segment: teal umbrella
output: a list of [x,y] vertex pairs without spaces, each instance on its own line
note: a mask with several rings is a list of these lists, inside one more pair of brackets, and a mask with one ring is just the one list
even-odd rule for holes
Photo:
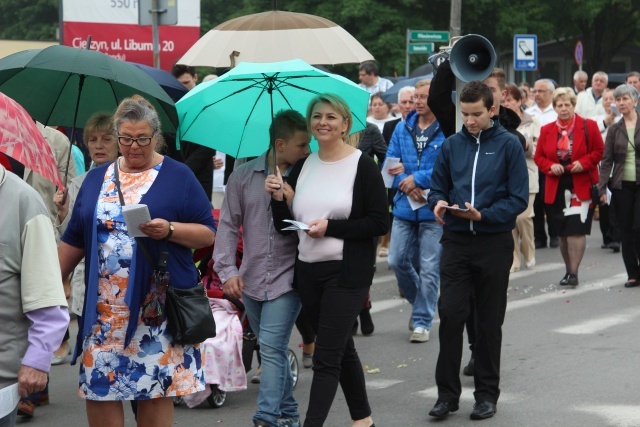
[[322,71],[298,59],[274,63],[251,63],[243,62],[219,78],[196,86],[176,104],[180,123],[177,136],[179,140],[188,141],[216,149],[237,158],[259,156],[267,150],[270,140],[269,129],[274,115],[282,109],[294,109],[305,115],[309,101],[319,93],[336,93],[348,103],[352,112],[353,123],[352,132],[363,130],[366,126],[366,116],[369,99],[369,93],[344,77]]
[[20,103],[31,116],[42,123],[70,127],[83,126],[91,115],[98,111],[114,112],[121,100],[136,94],[143,96],[154,106],[159,115],[163,130],[167,132],[175,132],[178,122],[174,103],[164,90],[150,77],[143,71],[130,64],[97,51],[88,50],[56,45],[48,48],[22,51],[0,59],[0,91]]

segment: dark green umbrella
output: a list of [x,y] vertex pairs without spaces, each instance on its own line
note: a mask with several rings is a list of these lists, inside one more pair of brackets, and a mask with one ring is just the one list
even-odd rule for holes
[[143,71],[130,64],[97,51],[87,50],[55,45],[44,49],[28,50],[16,53],[0,60],[0,91],[20,103],[32,117],[44,124],[72,127],[83,126],[91,115],[98,111],[114,112],[120,101],[135,94],[141,95],[153,105],[158,112],[164,132],[175,132],[178,122],[177,115],[173,101],[157,83]]

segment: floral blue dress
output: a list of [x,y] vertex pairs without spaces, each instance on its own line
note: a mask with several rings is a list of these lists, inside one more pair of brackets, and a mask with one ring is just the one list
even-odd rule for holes
[[[124,346],[129,316],[129,308],[125,302],[128,281],[133,254],[135,239],[129,236],[124,222],[113,175],[113,164],[107,169],[97,204],[97,226],[99,273],[97,320],[83,344],[83,353],[80,367],[79,396],[91,400],[141,400],[190,394],[204,390],[205,384],[199,345],[174,345],[165,320],[159,327],[146,326],[139,318],[136,331],[128,346]],[[121,188],[126,204],[137,204],[152,185],[162,164],[140,173],[128,173],[120,171]]]

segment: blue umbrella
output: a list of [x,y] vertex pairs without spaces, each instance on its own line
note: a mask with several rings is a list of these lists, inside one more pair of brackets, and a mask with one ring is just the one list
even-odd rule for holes
[[414,86],[419,81],[425,79],[429,79],[433,78],[433,74],[427,74],[427,75],[411,78],[405,79],[398,81],[389,89],[382,94],[382,98],[385,102],[394,103],[398,103],[398,94],[399,90],[403,87],[410,86]]
[[142,64],[130,62],[130,64],[142,70],[158,83],[171,98],[175,102],[182,98],[188,91],[172,74],[166,71]]

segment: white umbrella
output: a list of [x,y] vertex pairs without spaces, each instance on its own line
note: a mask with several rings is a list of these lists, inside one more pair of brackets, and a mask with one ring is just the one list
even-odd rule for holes
[[273,10],[273,11],[243,16],[225,22],[212,29],[200,39],[179,59],[176,63],[192,66],[231,67],[240,62],[276,62],[295,59],[301,59],[311,64],[331,65],[345,63],[358,63],[375,59],[358,41],[340,26],[324,18],[307,14]]

